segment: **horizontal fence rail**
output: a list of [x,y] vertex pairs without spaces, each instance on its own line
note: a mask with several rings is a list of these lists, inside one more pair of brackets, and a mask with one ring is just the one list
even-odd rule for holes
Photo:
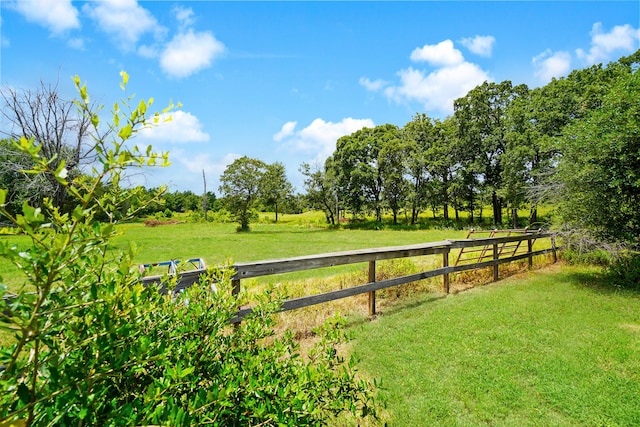
[[[439,276],[443,276],[443,293],[449,293],[449,275],[453,273],[492,267],[494,282],[499,278],[499,265],[520,260],[527,259],[531,269],[534,256],[552,253],[554,262],[557,260],[555,234],[536,231],[515,235],[474,239],[460,239],[412,245],[355,250],[264,261],[237,263],[229,267],[235,271],[232,277],[234,295],[239,293],[241,280],[271,275],[357,263],[369,262],[368,283],[338,290],[286,300],[281,307],[281,311],[292,310],[345,298],[365,293],[369,293],[369,315],[376,314],[375,292],[384,289]],[[376,261],[422,256],[426,255],[442,255],[442,267],[409,275],[377,281],[375,279]],[[176,291],[187,288],[198,282],[207,269],[197,269],[178,273]],[[490,260],[467,263],[459,263],[459,255],[467,248],[480,248],[491,255]],[[161,284],[165,276],[152,276],[141,279],[144,284]],[[550,247],[533,251],[533,244],[542,239],[550,239]],[[241,308],[232,322],[236,323],[252,312],[252,308]],[[515,242],[519,245],[526,242],[521,251],[511,251],[506,255],[502,249]],[[452,251],[459,251],[455,265],[449,265],[449,257]]]

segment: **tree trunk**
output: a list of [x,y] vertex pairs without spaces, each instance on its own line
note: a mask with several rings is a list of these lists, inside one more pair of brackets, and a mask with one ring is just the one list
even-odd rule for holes
[[501,224],[502,224],[502,210],[501,201],[497,194],[495,190],[493,190],[492,195],[493,214],[494,216],[494,224],[497,226]]
[[532,224],[538,222],[537,212],[537,208],[534,204],[530,209],[530,213],[529,224]]
[[418,207],[417,209],[419,198],[419,194],[418,190],[420,185],[420,181],[418,178],[415,180],[414,187],[414,196],[412,202],[412,208],[411,225],[415,225],[417,223],[418,211]]
[[203,205],[204,217],[205,223],[208,219],[207,216],[208,212],[207,199],[207,189],[206,178],[204,169],[202,170],[203,176],[204,189],[203,196]]

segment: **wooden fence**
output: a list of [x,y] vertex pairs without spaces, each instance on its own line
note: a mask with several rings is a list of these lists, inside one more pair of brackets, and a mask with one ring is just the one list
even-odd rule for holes
[[[284,259],[237,263],[230,267],[234,270],[233,279],[233,293],[238,294],[241,288],[241,280],[271,275],[357,263],[368,263],[368,282],[360,285],[324,293],[285,300],[280,311],[287,311],[349,297],[364,293],[369,294],[368,307],[370,316],[376,314],[376,291],[438,276],[443,276],[443,292],[449,293],[449,275],[457,272],[487,268],[493,268],[493,280],[498,281],[500,264],[527,259],[529,268],[532,267],[534,256],[552,253],[554,262],[557,261],[555,237],[553,233],[531,232],[525,230],[518,234],[499,237],[449,240],[412,245],[358,250],[303,256]],[[442,267],[404,276],[376,281],[376,261],[421,256],[439,254],[442,258]],[[452,252],[462,253],[470,248],[482,248],[481,251],[491,253],[490,259],[484,256],[478,260],[468,263],[461,263],[458,255],[454,266],[449,263]],[[198,269],[179,273],[176,291],[189,287],[197,282],[205,270]],[[252,312],[252,308],[242,308],[231,322],[239,322],[245,316]],[[162,282],[162,276],[143,277],[143,282],[147,284]],[[534,243],[547,241],[545,249],[533,250]],[[517,251],[504,251],[508,247],[512,247],[514,243],[523,250]]]

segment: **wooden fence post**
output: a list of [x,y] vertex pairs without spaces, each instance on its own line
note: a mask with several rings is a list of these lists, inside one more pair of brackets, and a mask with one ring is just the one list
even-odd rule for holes
[[551,241],[553,258],[553,262],[556,263],[557,261],[556,243],[555,239],[555,235],[552,235],[551,237]]
[[[449,278],[449,274],[444,272],[443,277],[443,285],[444,291],[447,295],[448,294],[450,290]],[[449,265],[449,255],[450,249],[447,247],[443,253],[443,268],[447,268]]]
[[531,239],[530,237],[527,241],[528,247],[528,268],[531,270],[533,266],[532,249],[533,244]]
[[[376,298],[375,291],[371,291],[368,293],[369,299],[369,304],[368,302],[369,312],[369,316],[374,316],[376,313]],[[375,261],[369,261],[368,283],[372,283],[376,281],[376,268]]]
[[494,263],[493,268],[493,281],[498,281],[499,277],[498,264],[499,255],[498,248],[498,244],[494,242],[493,247],[493,259]]

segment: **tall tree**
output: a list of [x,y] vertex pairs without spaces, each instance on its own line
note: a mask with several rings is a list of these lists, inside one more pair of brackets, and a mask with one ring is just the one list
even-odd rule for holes
[[470,91],[465,97],[455,100],[454,104],[455,114],[459,128],[459,137],[468,150],[467,163],[482,176],[481,181],[485,190],[491,194],[494,221],[496,225],[502,224],[502,209],[503,201],[498,193],[502,185],[502,156],[506,149],[506,119],[505,115],[507,107],[514,98],[525,91],[526,86],[518,86],[514,87],[510,81],[504,81],[500,83],[493,83],[485,82]]
[[455,148],[457,141],[457,134],[455,124],[452,116],[442,121],[435,122],[435,138],[433,144],[427,152],[427,157],[429,160],[429,169],[434,182],[432,196],[436,201],[442,205],[444,219],[449,220],[448,210],[449,211],[451,181],[458,165],[458,160],[455,155]]
[[416,224],[420,211],[425,208],[427,204],[429,175],[429,164],[431,160],[427,158],[427,153],[434,142],[434,128],[433,121],[424,114],[416,114],[403,128],[402,135],[407,144],[406,157],[407,172],[411,180],[409,195],[411,207],[411,224]]
[[405,177],[406,173],[406,156],[408,144],[400,138],[391,138],[384,143],[379,153],[379,162],[383,184],[383,196],[387,206],[391,209],[393,218],[393,223],[397,225],[397,218],[399,210],[404,206],[409,186]]
[[387,142],[400,139],[399,128],[391,123],[370,128],[364,128],[338,140],[332,163],[337,177],[340,198],[345,201],[355,214],[362,213],[365,208],[375,212],[376,221],[382,221],[382,208],[383,174],[379,161],[379,154],[381,149]]
[[[77,168],[84,162],[89,163],[95,153],[95,146],[89,134],[92,129],[91,118],[96,109],[91,104],[87,106],[88,113],[84,114],[80,111],[72,100],[66,100],[60,95],[57,84],[51,85],[41,82],[40,87],[34,90],[18,90],[9,86],[3,87],[0,92],[3,104],[2,114],[9,124],[8,137],[18,140],[22,137],[33,140],[43,157],[50,160],[52,167],[56,168],[62,164],[70,172],[70,176],[78,174]],[[19,187],[29,194],[31,199],[49,197],[57,208],[62,208],[67,194],[63,186],[50,176],[40,174],[35,176],[13,182],[11,187]],[[30,169],[30,164],[2,163],[0,169],[16,171]]]
[[260,196],[261,181],[267,169],[267,165],[263,162],[259,160],[243,156],[227,166],[220,179],[221,183],[219,190],[224,199],[224,203],[240,226],[240,231],[248,231],[250,222],[253,215],[253,209]]
[[287,177],[284,165],[280,161],[267,166],[263,176],[260,190],[263,199],[266,205],[273,206],[275,211],[275,221],[278,221],[279,206],[289,197],[293,195],[294,191],[293,186],[289,181]]
[[306,199],[311,209],[321,210],[325,215],[327,222],[332,225],[336,224],[338,213],[337,211],[338,207],[336,182],[334,174],[334,169],[331,165],[332,160],[331,156],[325,163],[325,167],[311,166],[307,163],[303,163],[300,168],[300,172],[305,176],[304,185],[306,192]]
[[601,100],[599,107],[589,111],[585,119],[572,123],[565,128],[559,146],[562,155],[555,178],[555,199],[564,223],[574,228],[587,229],[604,241],[618,240],[640,244],[640,158],[640,103],[638,97],[640,90],[640,74],[636,68],[618,79]]

